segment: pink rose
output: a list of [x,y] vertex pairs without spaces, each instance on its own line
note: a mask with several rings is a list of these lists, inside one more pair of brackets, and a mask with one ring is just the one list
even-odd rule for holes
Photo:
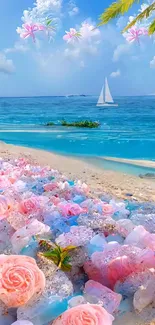
[[29,214],[37,212],[39,208],[39,203],[37,198],[36,197],[32,197],[27,199],[26,199],[22,201],[19,205],[19,212],[20,212],[24,214]]
[[35,260],[32,258],[27,256],[11,255],[10,256],[4,255],[0,255],[0,299],[9,307],[17,307],[26,304],[33,295],[43,291],[45,287],[45,277],[42,271],[38,267]]
[[83,304],[70,309],[65,312],[53,322],[53,325],[112,325],[113,320],[114,320],[113,316],[108,313],[104,308],[98,305]]
[[109,204],[108,203],[104,203],[102,206],[102,208],[103,214],[108,215],[113,215],[114,211],[113,207]]
[[9,200],[10,199],[2,195],[0,195],[0,220],[1,220],[8,217],[9,213],[11,209],[11,201]]
[[74,203],[68,203],[64,204],[60,203],[59,207],[58,205],[60,211],[64,217],[73,216],[77,216],[83,212],[84,212],[84,208],[83,210],[78,204]]

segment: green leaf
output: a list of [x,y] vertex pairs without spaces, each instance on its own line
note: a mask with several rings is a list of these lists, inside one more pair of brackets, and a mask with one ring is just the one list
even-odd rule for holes
[[154,12],[155,8],[155,2],[153,3],[144,10],[138,15],[136,15],[138,16],[134,18],[136,19],[133,19],[131,23],[130,23],[124,28],[123,33],[133,26],[139,21],[140,21],[149,17],[153,10]]
[[65,266],[64,263],[61,267],[61,270],[65,272],[67,272],[71,271],[72,267],[70,264],[66,264]]
[[155,18],[149,27],[148,34],[151,35],[154,33],[155,33]]
[[70,246],[72,245],[68,246],[62,249],[63,253],[65,251],[69,251],[68,252],[77,248],[76,246]]
[[99,18],[100,22],[101,21],[98,25],[99,26],[106,24],[111,20],[119,16],[120,15],[122,15],[130,9],[135,2],[139,2],[139,0],[120,0],[117,2],[113,2],[104,12]]
[[48,20],[47,19],[46,25],[48,26],[52,23],[52,19]]

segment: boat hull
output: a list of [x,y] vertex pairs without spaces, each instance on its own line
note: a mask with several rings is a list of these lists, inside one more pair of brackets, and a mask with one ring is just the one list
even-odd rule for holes
[[118,104],[98,104],[95,106],[100,107],[118,107]]

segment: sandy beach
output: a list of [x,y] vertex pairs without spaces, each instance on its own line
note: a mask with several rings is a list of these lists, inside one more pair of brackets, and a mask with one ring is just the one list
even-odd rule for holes
[[90,163],[85,162],[79,159],[65,156],[58,155],[47,151],[12,145],[1,142],[0,145],[0,156],[8,158],[27,157],[32,163],[36,163],[42,165],[49,165],[54,169],[58,169],[62,173],[63,173],[68,177],[72,179],[79,179],[88,184],[93,195],[103,195],[101,194],[106,193],[121,199],[131,199],[143,202],[144,201],[155,201],[155,180],[147,179],[141,179],[138,177],[114,171],[106,170],[95,166]]
[[[7,144],[0,142],[0,156],[7,158],[14,158],[23,157],[27,158],[32,164],[47,165],[51,166],[52,168],[57,169],[68,177],[72,179],[80,179],[85,182],[90,186],[90,191],[91,195],[96,196],[106,193],[116,197],[120,199],[123,198],[127,198],[126,194],[132,194],[131,198],[138,201],[147,201],[155,200],[155,181],[140,179],[140,178],[117,172],[109,171],[101,169],[83,161],[76,159],[64,156],[57,155],[50,152],[28,148]],[[140,317],[134,313],[128,312],[122,316],[116,319],[113,324],[116,325],[155,325],[155,322],[148,323]]]

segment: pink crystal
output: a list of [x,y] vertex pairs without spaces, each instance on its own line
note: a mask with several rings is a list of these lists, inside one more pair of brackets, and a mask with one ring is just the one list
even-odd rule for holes
[[94,296],[98,298],[100,302],[101,300],[103,303],[104,308],[110,313],[112,314],[117,310],[122,298],[122,296],[121,295],[114,292],[108,288],[99,283],[92,280],[89,280],[85,285],[85,287],[84,292],[90,295],[90,296]]
[[153,250],[155,250],[155,234],[151,234],[147,231],[145,229],[143,226],[136,226],[133,231],[128,235],[125,241],[125,244],[139,246],[137,247],[144,248],[148,247],[151,248]]

